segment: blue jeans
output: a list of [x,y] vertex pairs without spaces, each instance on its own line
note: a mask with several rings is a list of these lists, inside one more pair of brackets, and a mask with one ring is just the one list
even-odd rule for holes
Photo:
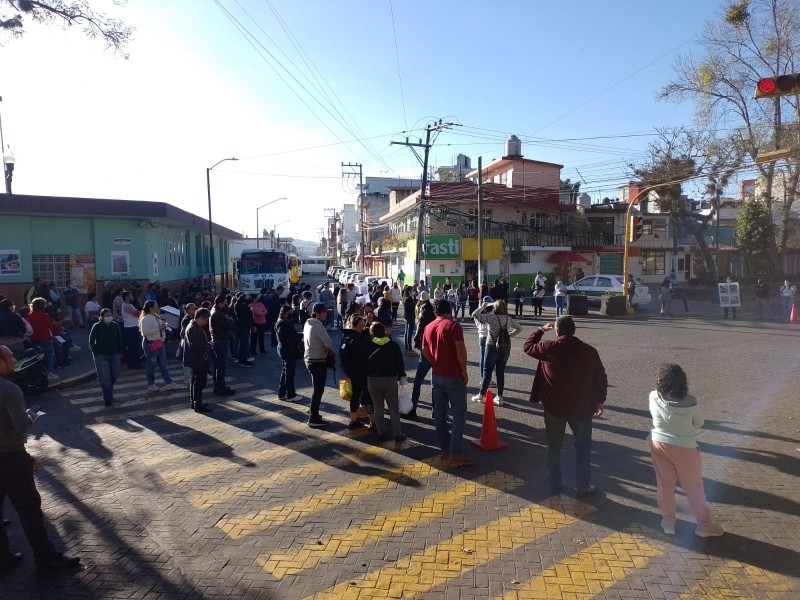
[[164,381],[168,385],[173,382],[170,375],[167,363],[167,359],[165,345],[155,352],[150,349],[150,343],[143,339],[142,342],[142,348],[145,355],[146,365],[146,374],[148,386],[155,385],[155,369],[157,365]]
[[486,337],[479,337],[479,352],[480,360],[479,373],[482,380],[484,375],[485,359]]
[[493,371],[496,371],[497,379],[497,392],[499,396],[503,396],[504,386],[504,378],[505,368],[510,355],[503,355],[496,351],[496,346],[486,344],[483,356],[484,367],[480,393],[481,397],[485,395],[489,387]]
[[578,421],[573,420],[567,421],[555,417],[546,410],[544,415],[548,444],[548,454],[547,458],[548,478],[551,493],[557,493],[561,487],[561,478],[560,455],[567,423],[568,423],[573,434],[576,452],[576,487],[578,491],[586,490],[590,485],[591,471],[590,457],[591,451],[592,420]]
[[563,314],[566,303],[566,295],[555,295],[556,307],[556,316],[560,316]]
[[139,341],[140,339],[139,331],[138,327],[123,327],[122,329],[124,345],[126,351],[125,353],[128,366],[140,366],[141,362],[141,354]]
[[65,365],[69,359],[69,351],[73,345],[71,337],[68,333],[64,332],[57,335],[65,341],[61,342],[54,338],[53,341],[54,355],[55,365]]
[[214,372],[214,389],[218,392],[227,388],[225,379],[226,373],[226,368],[228,357],[229,341],[222,341],[214,344],[213,356]]
[[55,361],[54,350],[54,343],[52,339],[47,341],[36,341],[32,343],[41,348],[44,353],[44,364],[45,368],[48,373],[53,373]]
[[783,296],[782,299],[785,315],[785,320],[789,321],[791,314],[791,310],[794,303],[794,299],[790,296]]
[[420,355],[418,365],[414,378],[414,382],[412,392],[412,403],[415,410],[418,405],[421,388],[425,378],[432,367],[421,353]]
[[415,327],[415,319],[406,317],[406,322],[405,327],[404,338],[405,350],[410,352],[413,348],[413,342]]
[[120,372],[121,354],[108,355],[94,354],[94,360],[99,383],[103,393],[103,398],[106,405],[112,404],[114,399],[113,394],[113,387],[119,376]]
[[295,382],[295,376],[297,360],[293,353],[282,349],[280,343],[278,349],[278,353],[281,359],[281,373],[279,381],[278,395],[281,399],[285,397],[292,398],[296,397]]
[[[458,455],[462,453],[463,430],[465,425],[467,408],[466,391],[466,385],[463,378],[456,377],[432,376],[435,427],[441,450],[449,451],[451,455]],[[448,429],[447,422],[448,406],[452,412],[452,434]]]

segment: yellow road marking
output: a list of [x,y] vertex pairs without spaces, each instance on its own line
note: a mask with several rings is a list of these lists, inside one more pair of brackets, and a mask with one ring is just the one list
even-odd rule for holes
[[643,536],[624,533],[615,533],[539,573],[528,581],[517,586],[505,593],[499,600],[521,600],[568,597],[575,600],[589,600],[619,581],[627,578],[634,570],[644,567],[650,559],[664,553],[664,548],[649,541]]
[[241,496],[251,496],[260,489],[276,483],[297,478],[302,478],[321,473],[337,468],[337,463],[354,462],[375,456],[383,452],[383,448],[369,446],[357,453],[344,455],[330,462],[316,462],[297,467],[286,468],[277,470],[263,477],[249,479],[244,483],[227,486],[223,491],[206,492],[194,495],[190,501],[195,508],[204,509],[216,504],[220,504]]
[[379,475],[362,477],[338,487],[314,494],[296,501],[234,518],[221,519],[216,525],[233,540],[259,531],[263,531],[277,525],[291,523],[312,514],[331,508],[335,508],[356,498],[363,498],[397,486],[405,479],[416,479],[433,475],[440,472],[439,468],[442,464],[441,459],[437,458],[417,461],[386,471]]
[[679,597],[679,600],[762,600],[785,597],[786,592],[792,592],[792,586],[785,577],[736,561],[729,561],[715,571],[711,577],[699,582]]
[[393,598],[407,597],[426,592],[448,581],[458,578],[475,567],[499,558],[521,547],[573,523],[594,511],[593,507],[567,498],[553,497],[538,505],[529,506],[516,513],[498,519],[401,559],[393,564],[345,582],[309,597],[315,600],[352,600],[372,597]]
[[315,567],[320,563],[338,557],[344,557],[350,552],[434,520],[449,517],[468,504],[479,503],[524,485],[524,481],[499,472],[493,472],[475,481],[462,481],[449,490],[435,493],[400,509],[361,521],[356,525],[331,534],[328,542],[321,545],[317,543],[306,544],[297,552],[290,554],[264,554],[258,559],[263,568],[278,579]]

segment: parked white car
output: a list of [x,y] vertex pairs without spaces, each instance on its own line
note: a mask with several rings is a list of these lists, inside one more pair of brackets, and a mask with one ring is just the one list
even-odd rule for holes
[[[585,277],[568,287],[568,294],[583,294],[587,296],[587,303],[600,306],[601,302],[600,296],[610,293],[625,294],[624,279],[622,275],[613,275],[599,274]],[[650,303],[652,298],[648,287],[637,281],[634,299],[634,305],[646,305]]]

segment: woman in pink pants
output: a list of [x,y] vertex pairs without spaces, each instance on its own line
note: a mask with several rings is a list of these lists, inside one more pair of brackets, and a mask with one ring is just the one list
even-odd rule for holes
[[658,505],[662,515],[662,527],[665,533],[671,535],[675,534],[676,509],[675,486],[678,481],[686,495],[697,522],[696,535],[700,537],[722,536],[724,531],[720,525],[712,521],[704,493],[701,466],[701,457],[696,441],[698,429],[705,422],[696,399],[688,393],[686,373],[677,364],[664,364],[659,367],[657,378],[657,389],[649,394],[649,406],[653,422],[653,428],[650,435],[651,454],[657,479]]

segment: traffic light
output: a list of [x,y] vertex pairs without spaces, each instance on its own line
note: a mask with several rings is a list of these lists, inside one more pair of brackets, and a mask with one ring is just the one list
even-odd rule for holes
[[634,242],[641,238],[643,234],[643,218],[640,216],[630,216],[629,237],[629,241]]
[[765,78],[761,78],[756,85],[755,98],[772,98],[792,94],[800,94],[800,74],[787,74],[778,76]]

